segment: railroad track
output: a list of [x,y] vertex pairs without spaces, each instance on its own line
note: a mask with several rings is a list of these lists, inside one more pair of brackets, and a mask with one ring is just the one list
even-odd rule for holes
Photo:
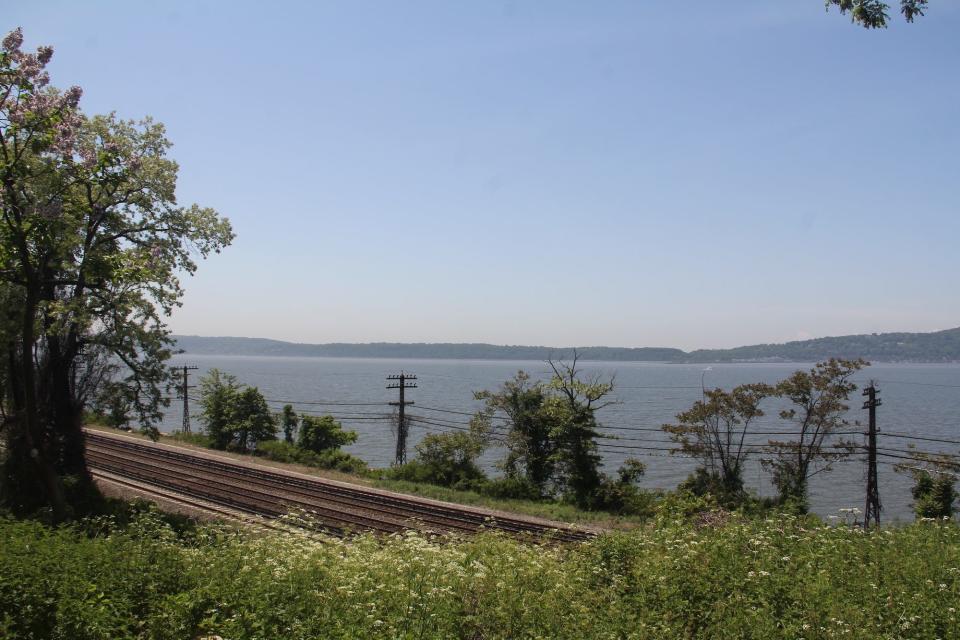
[[87,457],[91,469],[100,469],[244,512],[273,517],[298,509],[309,511],[325,528],[340,536],[357,531],[393,533],[406,529],[415,529],[437,532],[472,533],[484,528],[501,530],[519,537],[545,537],[564,542],[579,542],[593,537],[590,532],[435,502],[370,489],[247,466],[209,455],[197,455],[126,438],[86,431]]

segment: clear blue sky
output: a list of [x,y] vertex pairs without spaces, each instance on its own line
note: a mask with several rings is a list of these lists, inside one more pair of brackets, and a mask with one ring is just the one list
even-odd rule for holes
[[179,200],[211,206],[230,218],[239,237],[225,253],[202,264],[170,326],[178,333],[254,336],[301,341],[478,341],[513,344],[714,347],[849,333],[941,329],[960,325],[960,1],[931,0],[928,16],[909,26],[897,18],[889,30],[866,32],[815,0],[697,0],[682,2],[58,2],[2,0],[3,31],[22,25],[29,46],[54,45],[53,83],[84,87],[83,108],[137,119],[148,114],[166,124],[180,168]]

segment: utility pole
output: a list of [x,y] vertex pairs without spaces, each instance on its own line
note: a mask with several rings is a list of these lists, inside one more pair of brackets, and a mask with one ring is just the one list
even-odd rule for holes
[[183,404],[182,433],[190,433],[191,429],[189,407],[189,398],[188,393],[190,389],[195,388],[188,384],[189,371],[198,369],[198,366],[192,366],[184,365],[178,368],[182,370],[182,378],[178,393],[182,396]]
[[876,526],[880,526],[880,515],[881,507],[878,487],[877,468],[877,437],[876,408],[882,404],[881,400],[877,398],[878,389],[872,380],[870,384],[861,394],[868,398],[863,404],[863,408],[869,410],[868,453],[868,464],[866,498],[866,504],[864,514],[864,529],[869,528],[872,519]]
[[404,393],[405,389],[413,388],[417,387],[416,383],[409,384],[408,381],[417,379],[415,375],[406,374],[402,372],[398,375],[389,375],[386,380],[396,380],[397,382],[388,384],[385,389],[393,389],[395,388],[399,390],[399,401],[388,403],[393,406],[397,406],[399,411],[395,465],[403,465],[406,461],[406,442],[408,426],[405,416],[405,406],[414,404],[414,401],[405,401]]

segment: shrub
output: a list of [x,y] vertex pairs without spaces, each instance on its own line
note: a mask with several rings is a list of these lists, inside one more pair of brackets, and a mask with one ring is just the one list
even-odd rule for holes
[[524,477],[504,477],[489,480],[480,486],[480,492],[490,497],[504,499],[514,499],[535,501],[539,501],[543,499],[539,488]]
[[300,424],[297,446],[302,449],[318,453],[327,450],[338,449],[342,446],[354,443],[358,437],[356,432],[343,430],[341,423],[329,415],[317,416],[302,414]]
[[254,454],[277,462],[301,464],[318,468],[335,470],[347,473],[363,473],[368,469],[365,462],[345,452],[338,450],[328,450],[317,452],[307,450],[283,441],[273,440],[259,443]]
[[915,473],[915,484],[911,491],[915,500],[914,509],[917,518],[932,518],[939,519],[952,517],[954,512],[953,505],[957,497],[957,493],[954,485],[956,481],[952,474],[941,472],[920,471]]

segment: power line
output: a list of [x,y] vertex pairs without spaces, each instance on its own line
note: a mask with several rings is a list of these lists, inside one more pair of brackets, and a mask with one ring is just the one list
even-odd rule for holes
[[960,388],[960,385],[955,385],[935,383],[930,383],[910,381],[882,380],[882,384],[897,384],[932,387],[947,388]]
[[899,433],[889,432],[884,431],[880,433],[881,436],[922,441],[926,441],[950,444],[956,444],[960,445],[960,440],[956,440],[936,438]]

